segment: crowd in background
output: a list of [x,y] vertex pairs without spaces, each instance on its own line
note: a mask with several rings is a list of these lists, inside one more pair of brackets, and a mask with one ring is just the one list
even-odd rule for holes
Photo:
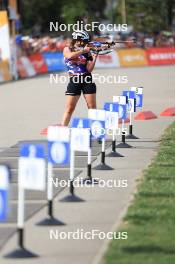
[[[70,38],[64,38],[63,36],[55,37],[46,36],[42,37],[38,37],[24,36],[18,35],[16,38],[16,42],[20,55],[30,55],[36,53],[51,52],[62,51],[65,46],[70,42]],[[175,33],[170,32],[166,31],[161,31],[163,32],[157,33],[147,34],[135,32],[128,34],[130,35],[125,35],[117,34],[113,37],[113,41],[122,40],[126,41],[135,39],[137,41],[135,42],[126,42],[118,44],[117,45],[118,48],[132,48],[137,47],[141,48],[160,47],[171,47],[175,46]]]
[[116,40],[132,40],[133,38],[136,39],[136,42],[127,42],[120,45],[121,48],[133,48],[137,47],[142,48],[159,47],[174,47],[175,45],[175,33],[170,32],[166,31],[161,31],[163,32],[156,33],[152,33],[148,34],[137,32],[130,33],[127,37],[119,35],[117,35]]

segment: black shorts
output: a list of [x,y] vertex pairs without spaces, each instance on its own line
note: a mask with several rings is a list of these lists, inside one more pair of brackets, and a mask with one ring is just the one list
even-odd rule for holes
[[96,92],[96,85],[97,84],[93,83],[92,76],[91,74],[85,74],[81,75],[73,76],[70,77],[70,81],[67,87],[66,95],[76,96],[77,95],[81,95],[81,91],[84,94],[95,94]]

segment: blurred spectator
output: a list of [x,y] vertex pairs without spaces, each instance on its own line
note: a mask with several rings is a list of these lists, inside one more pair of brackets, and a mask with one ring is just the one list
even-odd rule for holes
[[[39,37],[36,33],[34,37],[17,35],[16,39],[16,43],[18,47],[18,54],[23,55],[30,55],[35,53],[52,52],[61,52],[68,43],[70,43],[70,39],[69,38],[65,39],[61,36],[57,37],[51,37],[49,36]],[[128,41],[128,42],[117,44],[118,48],[133,48],[137,47],[141,48],[160,47],[171,47],[175,46],[175,35],[174,35],[170,32],[166,31],[162,31],[162,32],[155,34],[154,33],[150,34],[146,34],[139,32],[133,32],[126,36],[116,32],[116,36],[114,36],[114,41],[124,40]],[[137,42],[132,42],[133,38],[135,38]]]

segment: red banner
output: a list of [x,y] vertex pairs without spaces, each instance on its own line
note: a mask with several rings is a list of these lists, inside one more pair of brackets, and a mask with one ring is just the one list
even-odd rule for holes
[[151,48],[147,50],[146,51],[149,65],[158,65],[171,64],[175,64],[175,48],[168,47],[166,48]]
[[17,62],[17,66],[19,75],[21,78],[31,77],[36,75],[36,72],[31,62],[27,57],[23,56],[19,58]]
[[39,54],[34,54],[29,56],[29,58],[36,72],[36,73],[40,74],[38,73],[44,73],[48,72],[47,64],[46,63],[42,55],[42,54],[37,53]]
[[119,67],[119,63],[118,54],[115,52],[111,52],[113,53],[98,56],[95,67],[98,68],[106,68]]

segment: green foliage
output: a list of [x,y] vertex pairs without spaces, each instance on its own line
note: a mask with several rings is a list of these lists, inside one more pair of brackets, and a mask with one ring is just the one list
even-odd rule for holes
[[[168,9],[170,5],[170,1],[168,0],[153,0],[155,1],[149,0],[125,0],[126,2],[126,6],[127,24],[129,25],[133,25],[135,30],[138,31],[143,31],[148,32],[157,31],[168,28]],[[117,10],[118,18],[118,22],[122,23],[121,10],[121,4],[122,0],[120,0],[120,4],[118,6]]]
[[[88,21],[100,21],[105,18],[109,18],[109,22],[122,23],[122,17],[121,13],[122,0],[118,0],[118,5],[114,8],[112,8],[112,1],[104,0],[92,0],[94,1],[81,0],[26,0],[21,1],[22,9],[23,31],[32,32],[34,25],[40,25],[42,32],[49,32],[49,21],[57,21],[60,23],[75,23],[77,19],[81,19],[86,17]],[[126,4],[126,8],[127,22],[128,25],[133,25],[135,30],[145,31],[148,32],[165,29],[168,29],[168,27],[171,23],[170,19],[174,5],[171,0],[125,0]],[[107,5],[108,7],[108,14],[105,13]]]
[[80,16],[82,17],[86,15],[87,15],[87,1],[79,0],[73,0],[69,2],[69,5],[66,0],[65,3],[62,8],[62,12],[61,12],[63,15],[65,23],[74,23]]
[[48,32],[49,30],[49,22],[52,21],[57,21],[61,22],[60,11],[60,5],[61,7],[63,1],[62,0],[56,1],[58,0],[24,0],[22,4],[22,11],[23,9],[22,15],[24,30],[29,30],[27,31],[32,32],[33,27],[36,25],[40,25],[41,27],[41,31],[44,32]]
[[49,31],[49,21],[57,21],[61,24],[62,23],[76,23],[77,19],[81,19],[85,17],[90,21],[97,21],[105,15],[103,15],[106,5],[106,0],[95,0],[91,1],[81,0],[41,0],[23,0],[22,3],[22,11],[23,31],[28,33],[32,33],[34,25],[39,25],[41,28],[41,32],[45,33]]

